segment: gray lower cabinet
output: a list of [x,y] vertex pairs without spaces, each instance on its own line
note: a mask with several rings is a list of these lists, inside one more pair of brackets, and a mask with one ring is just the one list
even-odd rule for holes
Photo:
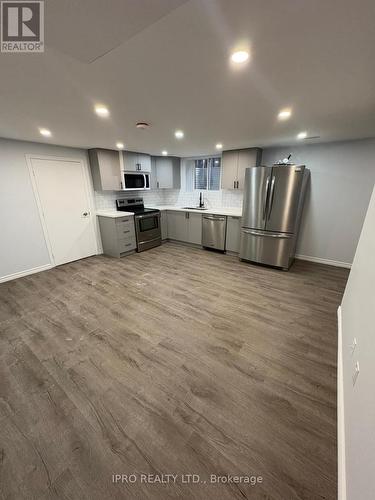
[[160,222],[161,226],[161,232],[162,240],[166,240],[168,237],[168,220],[167,211],[163,210],[161,212]]
[[157,156],[152,158],[152,178],[151,180],[153,189],[180,189],[181,185],[180,174],[180,158],[176,157],[171,157]]
[[132,253],[136,248],[136,241],[134,221],[134,217],[131,216],[115,218],[102,216],[98,216],[103,249],[104,254],[114,257],[122,257],[126,255],[130,252]]
[[193,213],[189,212],[188,227],[188,242],[191,243],[201,245],[202,243],[202,214]]
[[168,211],[167,217],[168,219],[168,238],[179,241],[201,245],[202,225],[202,218],[201,214],[188,212],[172,211]]
[[184,212],[178,211],[168,211],[167,215],[168,221],[168,238],[179,241],[187,241],[187,220]]
[[118,151],[102,149],[92,149],[88,152],[94,188],[97,191],[109,190],[114,191],[122,190],[120,159]]
[[241,224],[241,217],[227,216],[226,240],[226,245],[225,249],[232,252],[239,253],[240,240]]

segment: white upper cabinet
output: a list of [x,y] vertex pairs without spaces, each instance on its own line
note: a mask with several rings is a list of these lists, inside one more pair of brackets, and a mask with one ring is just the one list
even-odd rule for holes
[[251,167],[259,166],[261,162],[262,149],[258,148],[247,148],[247,149],[223,151],[222,156],[222,189],[244,189],[245,169]]
[[236,189],[236,184],[238,169],[238,153],[237,149],[232,151],[222,151],[222,189]]
[[108,190],[115,191],[122,190],[120,159],[119,152],[114,150],[100,149],[92,149],[88,152],[94,188],[97,191]]
[[151,172],[151,157],[149,154],[139,153],[137,155],[137,159],[139,170],[146,172]]
[[152,158],[152,184],[154,188],[159,189],[165,188],[170,189],[180,189],[181,184],[180,179],[180,158],[174,157],[169,157],[160,156]]
[[126,171],[135,171],[137,170],[136,166],[137,162],[137,153],[128,151],[124,151],[122,152],[123,158],[123,169]]
[[128,151],[123,151],[123,167],[125,171],[136,171],[151,172],[151,156],[147,154]]

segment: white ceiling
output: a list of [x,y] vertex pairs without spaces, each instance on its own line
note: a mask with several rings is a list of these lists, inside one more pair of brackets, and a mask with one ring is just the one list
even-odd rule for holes
[[[215,143],[222,142],[225,149],[250,146],[293,143],[298,132],[305,130],[324,141],[375,136],[375,66],[373,58],[375,43],[375,2],[371,0],[315,0],[311,2],[300,0],[92,0],[46,0],[46,49],[44,54],[0,54],[0,136],[73,146],[114,148],[117,141],[123,141],[129,149],[157,153],[166,148],[171,154],[191,155],[215,152]],[[244,46],[250,47],[252,61],[240,68],[234,68],[228,63],[232,49]],[[112,113],[108,119],[100,119],[92,111],[96,103],[106,104]],[[278,122],[276,116],[281,107],[293,108],[293,117],[287,122]],[[43,140],[37,127],[50,128],[53,138]],[[142,131],[135,128],[136,121],[149,121],[150,130]],[[172,134],[178,127],[185,131],[185,138],[180,142]]]

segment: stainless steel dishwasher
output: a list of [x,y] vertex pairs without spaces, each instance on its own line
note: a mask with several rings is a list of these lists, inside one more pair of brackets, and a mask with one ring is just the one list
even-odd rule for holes
[[202,245],[203,247],[215,249],[223,251],[225,250],[226,227],[227,221],[226,216],[205,214],[202,217]]

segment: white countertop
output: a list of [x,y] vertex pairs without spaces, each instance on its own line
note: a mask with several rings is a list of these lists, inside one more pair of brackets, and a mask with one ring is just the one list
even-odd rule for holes
[[188,209],[176,206],[170,205],[150,205],[146,208],[151,208],[158,209],[162,211],[170,210],[171,211],[177,211],[207,214],[221,215],[237,217],[242,217],[242,208],[209,208],[206,210],[200,210]]
[[132,212],[127,212],[119,211],[112,209],[114,210],[97,210],[95,215],[99,216],[113,218],[121,218],[133,216],[135,214]]

